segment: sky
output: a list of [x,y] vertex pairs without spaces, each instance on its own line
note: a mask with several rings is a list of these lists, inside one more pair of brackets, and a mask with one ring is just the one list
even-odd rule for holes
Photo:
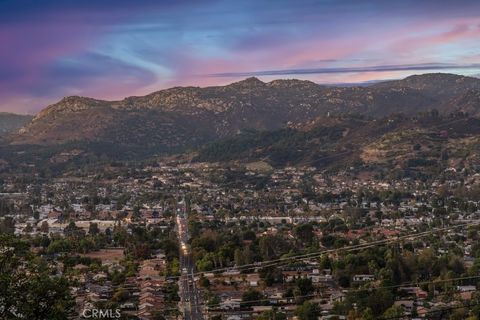
[[410,0],[396,1],[374,0],[294,0],[191,1],[171,0],[0,0],[0,111],[33,114],[66,96],[77,95],[109,100],[144,94],[174,86],[199,86],[224,85],[253,75],[265,81],[281,78],[296,78],[327,84],[364,82],[405,77],[409,75],[433,72],[448,72],[480,77],[480,0]]

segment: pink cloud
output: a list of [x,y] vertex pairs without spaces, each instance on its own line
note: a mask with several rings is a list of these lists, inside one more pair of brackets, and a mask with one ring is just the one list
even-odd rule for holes
[[430,35],[410,37],[396,42],[391,46],[391,50],[398,52],[413,52],[420,49],[427,48],[433,48],[439,45],[450,44],[464,40],[473,41],[480,39],[480,29],[476,26],[461,24],[462,25],[457,25],[447,31]]

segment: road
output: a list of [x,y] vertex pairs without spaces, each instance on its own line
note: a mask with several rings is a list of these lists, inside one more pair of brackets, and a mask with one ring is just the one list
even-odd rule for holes
[[191,250],[188,242],[189,238],[187,220],[184,207],[180,206],[177,212],[176,222],[178,239],[180,244],[180,262],[181,276],[179,282],[179,293],[181,300],[181,306],[183,315],[185,320],[204,320],[201,305],[201,295],[194,278],[195,270],[195,262],[192,256]]

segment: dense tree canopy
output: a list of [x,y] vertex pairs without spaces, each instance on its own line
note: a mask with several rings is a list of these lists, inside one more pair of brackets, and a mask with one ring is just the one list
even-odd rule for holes
[[75,303],[69,293],[69,283],[65,278],[51,275],[51,268],[45,260],[30,254],[28,244],[10,236],[0,234],[0,319],[37,319],[39,320],[50,319],[54,320],[67,319]]

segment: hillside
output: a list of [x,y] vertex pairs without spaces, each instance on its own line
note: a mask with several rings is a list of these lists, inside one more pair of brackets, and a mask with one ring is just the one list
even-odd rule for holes
[[319,168],[330,169],[352,166],[364,170],[372,169],[376,172],[382,172],[383,168],[389,175],[395,172],[410,175],[422,175],[436,172],[451,167],[461,168],[480,165],[478,154],[480,150],[480,120],[463,115],[439,116],[434,113],[426,113],[414,117],[392,116],[376,120],[366,120],[353,117],[321,118],[294,127],[271,132],[244,132],[233,137],[215,142],[200,149],[194,160],[200,162],[232,162],[240,164],[262,161],[278,167],[293,165],[314,166]]
[[68,97],[44,109],[11,140],[11,144],[33,144],[48,145],[78,141],[120,144],[124,146],[144,146],[160,152],[170,152],[196,146],[232,135],[243,130],[277,130],[290,124],[301,123],[326,115],[357,114],[378,118],[394,113],[412,114],[436,108],[445,113],[464,110],[473,115],[478,115],[480,79],[447,74],[428,74],[364,87],[326,87],[308,81],[292,80],[277,80],[267,83],[251,78],[225,86],[200,88],[196,87],[179,87],[163,90],[141,97],[130,97],[120,101],[105,101],[81,97]]
[[438,73],[430,73],[432,74],[414,75],[401,80],[387,81],[376,84],[372,87],[381,88],[408,88],[421,91],[423,95],[439,100],[441,99],[445,99],[464,94],[465,92],[473,90],[476,91],[480,90],[480,78],[460,76],[454,74]]

